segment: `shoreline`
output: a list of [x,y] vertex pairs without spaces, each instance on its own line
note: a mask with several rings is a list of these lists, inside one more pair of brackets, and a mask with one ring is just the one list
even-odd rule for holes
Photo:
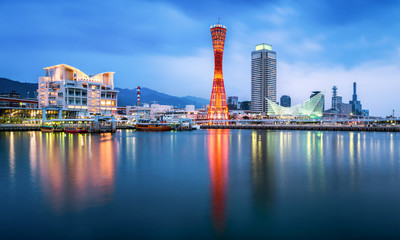
[[322,131],[356,131],[379,132],[400,132],[400,126],[384,126],[380,127],[355,126],[349,125],[351,126],[346,126],[340,125],[336,126],[320,125],[201,125],[200,128],[203,129],[239,129],[262,130],[306,130],[311,131],[309,130]]
[[[373,127],[361,126],[347,126],[339,125],[335,126],[321,125],[200,125],[200,129],[237,129],[260,130],[289,130],[312,131],[355,131],[378,132],[400,132],[400,126],[377,126]],[[40,131],[40,126],[29,126],[11,125],[1,126],[0,124],[0,132],[9,131]],[[117,130],[133,129],[132,127],[126,126],[117,126]]]

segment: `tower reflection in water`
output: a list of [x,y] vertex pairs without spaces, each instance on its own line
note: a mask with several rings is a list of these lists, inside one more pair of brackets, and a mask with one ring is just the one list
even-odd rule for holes
[[219,130],[209,130],[208,139],[208,155],[210,172],[211,182],[212,215],[214,226],[217,231],[223,231],[225,228],[225,216],[226,188],[228,177],[229,148],[229,138],[230,130]]
[[31,161],[38,161],[38,163],[32,163],[31,166],[37,166],[30,171],[38,171],[38,173],[32,173],[32,176],[37,176],[43,194],[45,198],[50,204],[54,212],[59,214],[70,211],[80,211],[90,207],[102,205],[108,202],[112,199],[114,188],[114,176],[115,172],[114,153],[114,144],[111,134],[93,135],[77,135],[61,133],[57,134],[39,133],[37,142],[39,145],[38,158],[31,158]]

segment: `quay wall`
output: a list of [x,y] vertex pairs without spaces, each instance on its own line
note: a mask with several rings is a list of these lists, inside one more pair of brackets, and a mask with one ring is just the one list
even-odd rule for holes
[[200,128],[203,129],[241,129],[264,130],[305,130],[328,131],[359,131],[380,132],[400,132],[400,126],[376,126],[372,127],[368,126],[338,126],[316,125],[252,125],[201,125]]
[[[12,124],[2,124],[4,125],[0,125],[0,131],[40,131],[40,125],[32,125]],[[99,129],[98,132],[108,132],[112,131],[112,128],[110,127],[103,127]],[[134,127],[130,126],[116,126],[116,129],[134,129]],[[86,126],[88,130],[88,132],[95,132],[91,127]]]
[[38,125],[28,125],[10,124],[3,124],[5,125],[0,125],[0,131],[40,131],[40,126]]

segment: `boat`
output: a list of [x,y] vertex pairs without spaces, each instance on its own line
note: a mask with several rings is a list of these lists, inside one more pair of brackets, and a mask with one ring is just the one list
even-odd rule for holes
[[170,125],[163,124],[159,123],[139,123],[135,125],[136,130],[143,131],[170,131],[172,129]]
[[61,127],[53,126],[48,126],[44,125],[40,127],[41,132],[61,132],[65,130]]
[[86,133],[88,132],[86,128],[82,127],[67,127],[65,128],[64,129],[65,133]]

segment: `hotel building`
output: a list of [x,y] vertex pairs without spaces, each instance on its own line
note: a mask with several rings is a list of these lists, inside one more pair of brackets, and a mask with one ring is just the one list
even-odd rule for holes
[[259,44],[251,54],[251,111],[257,113],[268,114],[268,104],[266,98],[267,98],[273,102],[276,102],[276,52],[272,51],[272,46],[267,44]]
[[45,72],[45,76],[39,77],[38,96],[39,108],[48,107],[54,107],[61,108],[64,110],[73,110],[85,113],[93,113],[107,115],[115,114],[117,110],[117,99],[118,91],[114,90],[113,76],[115,72],[106,72],[93,75],[88,75],[76,68],[65,64],[62,64],[44,68]]

